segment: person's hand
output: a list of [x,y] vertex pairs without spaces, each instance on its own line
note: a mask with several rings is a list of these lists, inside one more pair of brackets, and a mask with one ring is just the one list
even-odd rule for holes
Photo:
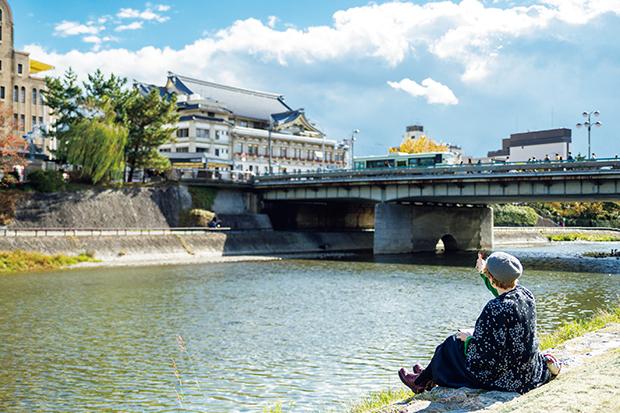
[[456,336],[457,336],[458,339],[464,342],[466,341],[467,337],[471,336],[472,334],[468,332],[460,331],[458,331]]
[[486,268],[486,261],[483,257],[482,253],[480,252],[479,251],[475,269],[480,273],[484,273],[484,272]]

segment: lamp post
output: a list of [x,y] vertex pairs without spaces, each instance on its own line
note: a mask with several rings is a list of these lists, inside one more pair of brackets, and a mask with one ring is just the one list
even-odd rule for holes
[[592,123],[592,115],[596,118],[600,117],[600,112],[596,110],[588,112],[584,111],[582,114],[585,120],[583,123],[577,123],[576,128],[587,127],[588,135],[588,159],[591,159],[592,155],[591,148],[591,130],[593,125],[600,128],[603,124],[599,121]]
[[356,137],[355,136],[360,133],[360,130],[358,129],[354,129],[352,132],[350,140],[351,144],[351,169],[355,169],[354,160],[354,142],[356,141]]

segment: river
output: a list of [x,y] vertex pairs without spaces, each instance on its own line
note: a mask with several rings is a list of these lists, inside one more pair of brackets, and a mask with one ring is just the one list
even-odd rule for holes
[[[165,412],[180,411],[207,412],[260,411],[281,401],[285,412],[346,411],[347,404],[374,390],[398,386],[397,368],[428,360],[436,344],[460,327],[471,327],[484,304],[491,298],[471,265],[476,257],[470,253],[450,256],[356,257],[333,260],[296,260],[140,268],[88,269],[0,277],[0,412],[71,412],[86,411]],[[620,302],[620,259],[574,258],[578,252],[618,248],[617,244],[561,244],[550,247],[508,249],[523,258],[526,269],[521,282],[537,295],[539,330],[550,332],[559,324]]]

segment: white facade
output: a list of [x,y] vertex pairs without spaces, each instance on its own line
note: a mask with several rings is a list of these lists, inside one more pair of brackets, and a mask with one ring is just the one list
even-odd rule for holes
[[536,158],[538,160],[543,160],[547,156],[552,160],[556,160],[556,154],[560,156],[565,160],[567,159],[569,150],[569,144],[566,142],[561,142],[557,143],[534,145],[510,147],[509,157],[509,161],[514,162],[528,161],[532,158]]
[[[159,89],[161,94],[176,94],[180,118],[176,139],[159,147],[161,153],[169,157],[176,169],[210,169],[220,171],[234,171],[252,174],[277,173],[293,173],[345,167],[347,147],[329,139],[305,118],[304,110],[293,110],[284,103],[282,96],[275,94],[231,87],[189,78],[169,73],[167,85]],[[138,88],[146,93],[156,86],[137,84]]]

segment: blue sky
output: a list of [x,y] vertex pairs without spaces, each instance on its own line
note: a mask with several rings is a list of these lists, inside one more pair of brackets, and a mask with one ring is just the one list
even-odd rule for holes
[[[58,73],[70,65],[82,75],[99,67],[137,80],[164,83],[167,70],[215,81],[284,94],[290,106],[306,108],[307,115],[334,139],[341,140],[356,128],[361,129],[356,154],[378,154],[399,143],[406,124],[422,123],[433,138],[463,146],[466,152],[480,156],[501,146],[501,139],[511,133],[555,127],[573,128],[583,110],[599,109],[604,127],[593,131],[593,150],[600,157],[620,153],[620,140],[617,135],[620,112],[620,11],[620,0],[550,0],[519,2],[498,0],[439,2],[292,1],[256,1],[230,0],[226,2],[189,0],[145,2],[141,1],[9,0],[14,12],[16,47],[30,51],[32,56],[55,65]],[[586,131],[573,129],[573,152],[586,152]]]

